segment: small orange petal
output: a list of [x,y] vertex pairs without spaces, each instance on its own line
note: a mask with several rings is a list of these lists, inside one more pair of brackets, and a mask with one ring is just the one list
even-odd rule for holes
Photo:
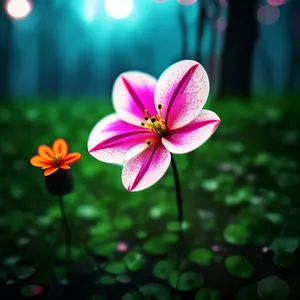
[[68,146],[67,142],[63,139],[61,138],[59,138],[55,140],[52,146],[53,151],[55,156],[59,156],[63,158],[67,155],[68,151]]
[[47,169],[46,169],[44,173],[45,176],[51,175],[52,174],[60,168],[57,167],[51,167]]
[[42,169],[47,169],[54,166],[51,164],[52,165],[49,164],[44,166],[43,165]]
[[38,154],[44,159],[52,162],[52,157],[53,159],[54,154],[52,150],[49,146],[45,145],[40,145],[38,148]]
[[75,152],[67,154],[63,161],[62,160],[62,164],[72,164],[76,162],[81,158],[81,154],[77,152]]
[[48,161],[42,158],[41,156],[37,155],[35,156],[34,156],[30,159],[30,163],[34,166],[39,167],[43,167],[48,164]]
[[65,169],[70,169],[70,166],[66,164],[62,164],[60,167],[60,168]]

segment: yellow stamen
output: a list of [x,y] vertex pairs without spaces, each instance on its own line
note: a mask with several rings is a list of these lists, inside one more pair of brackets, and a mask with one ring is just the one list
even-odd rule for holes
[[151,118],[151,116],[148,110],[146,109],[144,110],[145,116],[145,120],[147,116],[148,119]]
[[150,143],[152,142],[148,139],[144,142],[148,145],[152,144]]
[[[155,116],[151,116],[148,110],[146,108],[144,111],[145,114],[144,119],[147,122],[142,122],[141,125],[144,126],[148,127],[152,132],[161,137],[166,136],[167,132],[165,121],[162,117],[160,112]],[[158,104],[158,110],[160,110],[162,109],[162,105],[160,104]]]

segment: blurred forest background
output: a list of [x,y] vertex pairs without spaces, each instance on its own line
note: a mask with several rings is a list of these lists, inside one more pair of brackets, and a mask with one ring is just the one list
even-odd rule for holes
[[135,69],[150,73],[157,77],[168,66],[176,61],[187,58],[198,60],[208,71],[211,79],[213,91],[220,94],[239,96],[248,93],[249,87],[254,93],[275,94],[293,93],[300,84],[300,69],[299,65],[300,49],[300,2],[295,0],[255,0],[251,1],[203,0],[189,6],[182,5],[175,0],[164,1],[144,0],[134,1],[133,13],[127,18],[116,20],[106,13],[104,0],[31,0],[33,10],[24,18],[13,21],[2,8],[1,15],[1,94],[6,96],[28,98],[36,95],[83,98],[91,96],[105,96],[110,95],[111,86],[117,75],[126,70]]
[[[299,137],[300,51],[300,0],[50,0],[0,0],[0,211],[0,299],[24,299],[29,296],[39,299],[136,300],[235,300],[299,299],[300,261]],[[221,117],[221,124],[210,140],[197,150],[185,155],[174,155],[181,181],[184,206],[184,223],[183,272],[175,295],[178,271],[177,257],[179,234],[173,178],[171,170],[153,187],[137,193],[129,193],[121,184],[121,167],[98,162],[87,153],[87,140],[93,126],[103,117],[112,112],[111,91],[114,80],[122,71],[133,70],[144,71],[158,77],[165,68],[182,59],[195,59],[205,66],[210,78],[210,98],[205,107],[216,112]],[[71,263],[66,257],[64,232],[60,222],[61,216],[57,199],[46,192],[44,173],[28,163],[40,144],[51,144],[59,136],[69,143],[70,152],[80,152],[83,158],[72,166],[75,185],[74,192],[64,197],[66,214],[72,231]]]

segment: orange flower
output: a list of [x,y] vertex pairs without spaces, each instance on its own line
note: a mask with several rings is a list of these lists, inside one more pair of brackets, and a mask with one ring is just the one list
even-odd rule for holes
[[47,176],[55,172],[60,168],[65,169],[70,169],[69,165],[75,163],[81,158],[81,154],[77,152],[69,153],[68,155],[68,145],[66,141],[61,138],[57,138],[54,142],[52,146],[52,150],[48,145],[40,145],[38,148],[38,155],[32,157],[30,162],[33,166],[40,167],[45,170],[44,175]]

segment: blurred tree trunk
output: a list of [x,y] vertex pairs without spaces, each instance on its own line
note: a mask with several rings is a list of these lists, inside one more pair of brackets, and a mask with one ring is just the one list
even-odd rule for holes
[[208,70],[208,74],[210,78],[214,83],[214,87],[216,85],[217,80],[215,74],[217,51],[217,40],[219,31],[215,28],[215,26],[216,22],[221,15],[221,7],[219,3],[219,1],[214,1],[215,9],[215,14],[211,19],[211,33],[210,46],[209,61]]
[[12,44],[12,21],[8,16],[6,12],[3,4],[1,4],[0,13],[0,30],[1,34],[0,39],[0,101],[6,101],[9,97],[9,73],[11,60]]
[[[60,17],[59,12],[62,10],[55,9],[55,3],[52,1],[41,1],[41,3],[38,3],[38,7],[40,15],[40,25],[38,28],[38,48],[39,58],[38,67],[39,87],[39,91],[41,95],[49,96],[58,95],[60,91],[60,65],[58,49],[58,40],[59,30],[56,28],[59,28]],[[56,22],[52,21],[57,18]],[[68,7],[65,8],[69,9]]]
[[188,57],[188,29],[187,25],[184,11],[185,7],[183,6],[179,8],[179,23],[181,28],[182,40],[181,60],[189,58]]
[[196,54],[195,59],[203,65],[202,49],[202,45],[204,30],[205,23],[206,17],[206,10],[204,1],[203,0],[198,2],[199,4],[199,12],[197,28],[197,33],[196,50]]
[[228,0],[228,21],[224,39],[223,50],[221,57],[221,69],[220,78],[219,97],[239,97],[245,99],[250,99],[251,89],[251,71],[254,48],[258,33],[258,29],[256,16],[258,5],[258,0]]

